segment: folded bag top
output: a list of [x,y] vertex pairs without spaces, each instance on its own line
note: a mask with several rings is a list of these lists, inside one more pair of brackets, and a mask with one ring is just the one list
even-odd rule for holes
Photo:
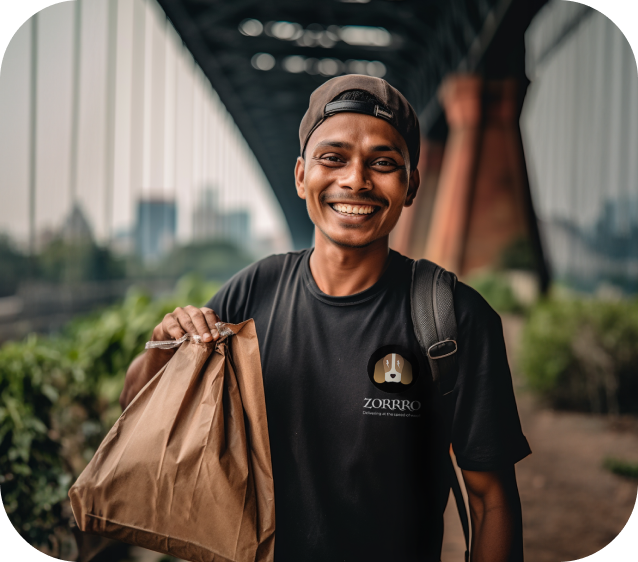
[[[274,558],[274,489],[261,364],[257,337],[253,319],[239,324],[219,324],[221,338],[215,343],[205,343],[193,336],[183,338],[175,355],[144,387],[126,409],[104,439],[93,458],[69,491],[74,516],[81,531],[97,534],[195,562],[271,562]],[[163,347],[157,341],[148,347]]]

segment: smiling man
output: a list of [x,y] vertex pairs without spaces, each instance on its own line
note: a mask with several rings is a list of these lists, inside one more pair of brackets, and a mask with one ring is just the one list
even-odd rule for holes
[[[522,561],[522,523],[513,465],[530,452],[519,422],[499,317],[476,292],[459,282],[454,296],[458,328],[458,380],[453,394],[454,406],[444,423],[439,394],[415,336],[410,309],[411,260],[389,249],[389,236],[404,207],[412,204],[420,183],[418,168],[420,133],[416,114],[402,94],[381,79],[352,75],[331,79],[314,92],[300,127],[300,154],[295,167],[296,188],[315,226],[315,248],[266,258],[237,274],[202,309],[191,306],[177,309],[154,329],[153,340],[179,338],[186,332],[200,333],[206,342],[219,337],[213,326],[219,320],[235,323],[254,317],[260,344],[275,483],[276,527],[275,562],[440,561],[444,511],[451,485],[444,469],[449,447],[448,432],[468,490],[472,524],[472,562]],[[150,350],[136,359],[128,371],[121,402],[124,407],[171,356],[172,351]]]

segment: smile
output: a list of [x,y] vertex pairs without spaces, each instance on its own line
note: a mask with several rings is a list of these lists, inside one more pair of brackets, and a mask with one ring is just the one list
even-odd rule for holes
[[375,212],[378,208],[368,205],[355,205],[347,204],[335,203],[330,205],[334,210],[342,214],[350,216],[359,215],[369,215]]

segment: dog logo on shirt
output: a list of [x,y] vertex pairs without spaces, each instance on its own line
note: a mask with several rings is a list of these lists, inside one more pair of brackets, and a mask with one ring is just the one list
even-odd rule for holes
[[401,383],[405,385],[412,383],[412,372],[411,365],[405,360],[401,354],[397,353],[389,353],[375,364],[375,370],[374,381],[380,383]]
[[[375,352],[370,359],[368,366],[368,373],[371,381],[376,388],[385,392],[394,393],[403,392],[413,385],[418,373],[414,368],[415,363],[414,359],[408,350],[398,346],[385,346]],[[416,367],[418,370],[418,363]]]
[[382,360],[385,377],[384,375],[384,382],[397,383],[401,383],[401,375],[404,365],[404,360],[401,354],[393,353],[388,355]]

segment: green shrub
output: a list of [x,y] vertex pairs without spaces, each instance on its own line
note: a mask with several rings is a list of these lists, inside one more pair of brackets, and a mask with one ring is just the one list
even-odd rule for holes
[[638,480],[638,464],[628,462],[614,458],[606,458],[603,465],[606,469],[617,475],[627,478]]
[[48,547],[53,556],[56,552],[54,546],[69,537],[68,489],[92,457],[102,439],[121,413],[118,401],[128,366],[136,355],[141,352],[153,329],[170,310],[188,304],[202,306],[215,291],[215,287],[196,277],[190,276],[181,279],[172,295],[155,301],[139,290],[131,289],[122,303],[74,321],[59,336],[49,337],[31,335],[25,341],[6,343],[0,350],[0,481],[3,503],[12,523],[23,537],[33,546]]
[[496,272],[488,272],[470,277],[467,283],[480,293],[490,305],[493,308],[500,313],[512,313],[516,314],[524,312],[524,307],[517,298],[513,291],[510,283],[503,273]]
[[0,481],[4,506],[12,523],[26,540],[33,544],[47,544],[50,536],[62,523],[62,506],[71,478],[62,458],[60,441],[51,425],[52,412],[74,371],[64,351],[45,344],[37,337],[32,336],[22,343],[5,345],[0,351],[0,446]]
[[500,268],[507,270],[516,270],[537,271],[537,259],[535,255],[534,249],[529,239],[525,237],[520,237],[511,242],[503,251],[500,257]]
[[522,337],[520,359],[520,365],[530,387],[541,395],[554,407],[594,412],[620,413],[625,412],[638,412],[638,300],[613,302],[594,300],[550,300],[541,301],[531,309]]

